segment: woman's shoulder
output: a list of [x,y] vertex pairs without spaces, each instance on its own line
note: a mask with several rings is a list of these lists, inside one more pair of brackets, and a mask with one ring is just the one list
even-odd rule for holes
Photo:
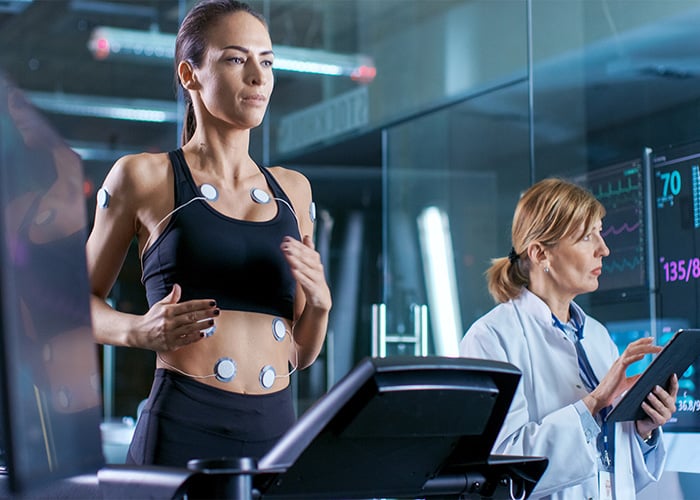
[[495,306],[489,311],[479,318],[472,324],[467,333],[480,334],[499,335],[501,332],[506,331],[519,324],[517,313],[512,300]]
[[170,172],[170,162],[167,153],[138,153],[123,156],[116,161],[110,170],[105,180],[106,187],[128,189],[134,192],[138,192],[152,188],[156,185],[160,185],[168,176]]
[[311,198],[311,186],[309,181],[304,174],[298,171],[279,166],[274,166],[272,167],[268,167],[268,170],[278,182],[285,193],[293,199],[306,198]]
[[112,167],[112,170],[120,171],[125,174],[133,175],[154,172],[167,167],[171,164],[167,153],[150,153],[144,152],[125,155],[119,158]]
[[309,189],[310,184],[305,175],[298,171],[280,166],[268,167],[268,171],[281,183],[286,187],[304,189]]
[[469,328],[460,342],[460,355],[468,357],[480,357],[507,360],[508,356],[506,353],[513,347],[514,343],[518,343],[522,336],[514,333],[522,330],[513,303],[509,302],[498,304],[485,314],[476,320]]

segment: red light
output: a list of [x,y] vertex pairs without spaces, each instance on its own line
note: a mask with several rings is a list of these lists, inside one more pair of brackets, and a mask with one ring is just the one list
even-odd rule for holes
[[109,56],[110,52],[110,45],[108,40],[104,38],[100,38],[96,40],[94,45],[95,49],[94,50],[94,55],[96,59],[100,60],[104,60]]
[[94,187],[92,181],[88,179],[85,179],[83,183],[83,193],[86,198],[90,196],[91,196]]
[[363,65],[357,68],[353,71],[351,75],[351,79],[363,83],[370,83],[376,76],[376,67]]

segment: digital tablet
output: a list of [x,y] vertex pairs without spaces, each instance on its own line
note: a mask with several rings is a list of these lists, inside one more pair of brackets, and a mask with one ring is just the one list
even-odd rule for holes
[[629,389],[606,417],[606,421],[612,422],[619,421],[632,421],[647,418],[646,414],[640,405],[656,385],[666,387],[669,379],[675,373],[680,378],[687,369],[700,355],[700,329],[682,329],[677,331],[660,352],[655,357],[633,386]]

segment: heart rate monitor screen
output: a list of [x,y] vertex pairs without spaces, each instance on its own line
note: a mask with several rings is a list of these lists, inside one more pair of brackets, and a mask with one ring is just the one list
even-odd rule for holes
[[605,292],[618,291],[622,294],[630,290],[641,288],[647,286],[646,265],[646,243],[647,239],[645,222],[644,185],[643,167],[640,159],[634,159],[590,171],[583,175],[574,178],[573,181],[587,188],[602,203],[606,210],[604,219],[602,236],[610,250],[610,255],[603,260],[603,271],[599,279],[598,293]]
[[[658,317],[664,320],[682,321],[693,329],[700,324],[700,144],[673,148],[655,153],[652,158],[653,202],[655,234],[655,261],[658,296]],[[700,431],[700,377],[698,373],[700,360],[696,360],[683,375],[678,373],[680,388],[674,420],[664,427],[674,431]],[[663,332],[658,340],[661,345],[674,332]]]

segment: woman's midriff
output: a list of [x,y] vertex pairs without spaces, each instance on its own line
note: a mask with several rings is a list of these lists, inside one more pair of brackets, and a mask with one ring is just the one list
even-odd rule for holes
[[[288,385],[289,381],[288,375],[296,363],[295,348],[291,334],[291,323],[288,319],[280,318],[284,323],[284,337],[279,341],[272,329],[276,316],[256,313],[222,310],[220,315],[215,319],[216,331],[209,337],[205,337],[177,350],[161,353],[157,362],[157,367],[178,371],[192,377],[200,382],[228,391],[246,394],[262,394],[279,391]],[[268,366],[274,367],[274,379],[269,372],[266,378],[266,384],[272,383],[271,388],[264,387],[261,381],[261,371]],[[215,376],[217,363],[223,363],[218,370],[219,375],[229,376],[235,365],[235,374],[230,381],[223,381]],[[278,327],[278,337],[282,330]]]

